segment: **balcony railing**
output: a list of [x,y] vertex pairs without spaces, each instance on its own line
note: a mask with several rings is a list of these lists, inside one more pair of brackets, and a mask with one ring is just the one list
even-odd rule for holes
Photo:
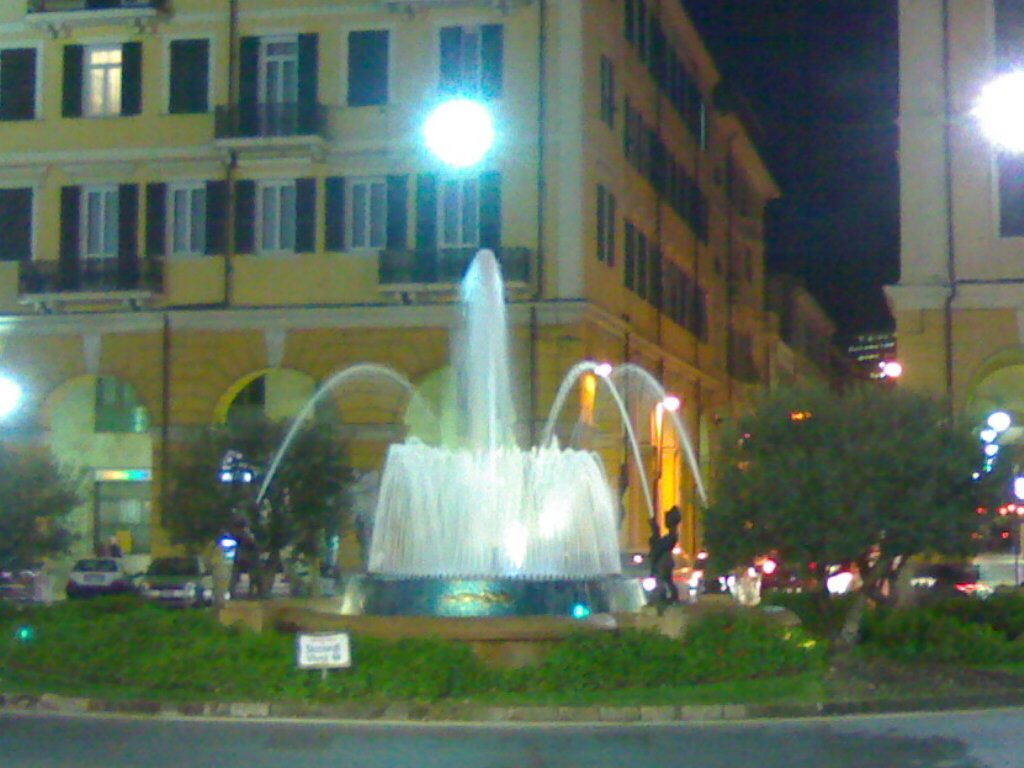
[[133,268],[123,268],[116,258],[82,258],[72,267],[56,261],[22,262],[20,266],[19,289],[21,294],[26,296],[47,294],[137,292],[161,292],[163,280],[163,262],[157,259],[145,259]]
[[[479,248],[453,248],[433,250],[385,250],[380,253],[378,276],[380,287],[392,290],[414,290],[418,288],[430,288],[445,289],[460,282],[474,256]],[[523,247],[498,248],[496,254],[501,265],[503,279],[507,285],[528,285],[531,278],[531,251]]]
[[129,9],[147,9],[159,11],[164,10],[168,0],[28,0],[28,13],[53,13],[83,11],[95,11]]
[[315,136],[326,137],[326,108],[320,103],[262,103],[245,105],[217,107],[215,121],[215,138],[220,139],[241,139]]

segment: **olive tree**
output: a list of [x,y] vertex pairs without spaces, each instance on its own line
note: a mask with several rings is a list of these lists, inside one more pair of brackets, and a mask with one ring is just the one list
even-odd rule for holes
[[768,393],[724,431],[711,501],[705,517],[706,543],[718,563],[731,567],[746,564],[759,555],[774,551],[782,561],[819,564],[856,562],[864,585],[848,616],[841,640],[852,643],[863,607],[863,596],[886,599],[881,587],[887,580],[892,585],[909,557],[924,552],[964,557],[975,549],[979,506],[993,502],[1003,482],[994,475],[979,472],[981,457],[978,442],[969,429],[956,421],[944,403],[903,388],[863,385],[839,395],[823,388],[792,388]]

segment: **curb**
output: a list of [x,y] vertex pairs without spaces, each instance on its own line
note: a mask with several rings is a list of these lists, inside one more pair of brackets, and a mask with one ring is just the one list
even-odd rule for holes
[[388,704],[347,703],[320,706],[297,703],[238,702],[232,703],[165,703],[143,700],[120,701],[45,694],[10,694],[0,692],[0,712],[35,712],[59,714],[100,714],[146,716],[158,718],[224,718],[246,720],[273,718],[277,719],[373,722],[461,723],[466,724],[584,724],[588,723],[651,724],[687,723],[918,712],[1024,706],[1024,692],[905,700],[875,700],[797,704],[640,706],[611,707],[601,706],[567,707],[549,706],[527,707],[499,707],[468,704],[395,702]]

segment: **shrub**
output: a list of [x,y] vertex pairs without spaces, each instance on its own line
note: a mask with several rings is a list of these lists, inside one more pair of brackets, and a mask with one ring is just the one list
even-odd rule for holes
[[862,639],[866,650],[902,662],[930,662],[975,664],[980,665],[998,663],[1022,658],[1021,648],[1007,639],[1006,635],[986,624],[967,621],[949,611],[948,607],[933,606],[925,608],[899,609],[884,608],[866,616],[862,629]]
[[654,632],[628,629],[617,633],[590,633],[574,635],[551,651],[539,668],[522,673],[517,687],[546,691],[561,690],[599,691],[627,688],[645,688],[750,679],[772,675],[791,674],[817,668],[823,657],[823,647],[798,629],[781,628],[749,617],[720,615],[703,618],[692,627],[684,642],[674,640]]
[[801,620],[801,625],[811,636],[821,639],[830,639],[836,637],[841,629],[855,595],[851,593],[837,596],[830,596],[820,592],[787,593],[783,592],[765,592],[762,596],[763,602],[768,605],[777,605],[791,610]]

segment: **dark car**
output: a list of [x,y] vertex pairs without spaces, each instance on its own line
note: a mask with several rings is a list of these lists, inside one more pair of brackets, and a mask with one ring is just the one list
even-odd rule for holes
[[74,598],[104,595],[126,594],[133,591],[131,577],[125,572],[122,559],[113,557],[83,558],[75,563],[70,573],[66,586],[66,594],[68,598]]
[[139,594],[144,598],[162,603],[187,607],[212,604],[213,595],[212,575],[204,566],[200,558],[188,556],[156,557],[139,581]]
[[985,598],[991,594],[991,588],[980,581],[980,569],[975,565],[969,565],[946,563],[926,564],[916,566],[910,580],[915,599],[919,601],[928,601],[971,596]]

